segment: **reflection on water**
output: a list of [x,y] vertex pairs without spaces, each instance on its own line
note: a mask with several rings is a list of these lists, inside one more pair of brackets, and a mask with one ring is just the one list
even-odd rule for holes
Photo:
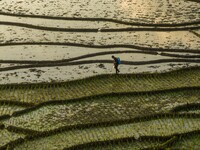
[[[45,45],[40,46],[40,44],[33,46],[28,45],[0,47],[0,60],[60,60],[90,54],[97,52],[104,52],[130,50],[137,50],[124,48],[123,45],[132,45],[149,48],[148,50],[153,50],[150,48],[178,49],[187,50],[200,50],[200,37],[199,39],[200,30],[190,31],[180,31],[162,32],[158,31],[112,32],[66,32],[43,30],[34,29],[12,25],[0,25],[0,44],[7,43],[13,43],[30,42],[28,43],[40,42],[67,43],[67,42],[85,45],[96,45],[100,46],[111,45],[121,45],[121,47],[111,49],[107,48],[101,49],[96,48],[80,47],[67,46]],[[49,16],[57,16],[77,18],[109,18],[129,22],[156,24],[159,23],[173,24],[200,21],[200,3],[193,2],[185,0],[73,0],[69,1],[65,0],[50,1],[40,0],[0,0],[0,10],[3,12],[18,14],[40,15]],[[41,74],[38,75],[28,69],[5,71],[0,75],[0,83],[25,82],[38,82],[56,80],[65,80],[81,78],[93,75],[105,73],[113,73],[112,64],[106,64],[104,69],[98,67],[100,64],[90,64],[86,65],[81,65],[62,67],[56,67],[37,68]],[[4,21],[34,25],[46,27],[67,28],[90,28],[94,29],[127,28],[140,28],[145,26],[136,26],[126,25],[114,22],[104,21],[92,21],[58,20],[9,16],[0,14],[0,21]],[[164,63],[138,66],[132,65],[121,65],[121,73],[145,72],[149,71],[153,72],[158,71],[162,71],[172,69],[183,66],[187,66],[197,65],[196,63],[178,62],[170,62]],[[127,53],[116,55],[127,61],[140,61],[161,60],[170,58],[159,55],[160,51],[157,49],[158,55],[143,54],[135,53],[131,55]],[[110,60],[110,55],[84,59],[87,60]],[[11,66],[15,66],[17,64],[0,64],[0,69]],[[195,55],[190,51],[186,52],[181,55]],[[198,23],[189,26],[199,27]],[[136,49],[140,51],[141,49]]]
[[133,45],[145,47],[162,48],[167,48],[190,49],[199,49],[200,45],[200,39],[194,34],[187,31],[165,32],[150,32],[152,31],[144,32],[117,32],[109,33],[111,32],[103,33],[104,32],[98,33],[82,33],[74,32],[70,33],[66,32],[56,32],[36,30],[29,29],[17,27],[13,28],[11,27],[3,26],[1,32],[0,30],[0,35],[2,35],[2,40],[1,38],[2,43],[6,43],[27,42],[67,42],[80,44],[93,45]]
[[[120,5],[122,9],[120,10],[123,14],[123,12],[128,16],[133,19],[137,19],[136,18],[140,21],[148,21],[154,23],[162,23],[169,22],[169,23],[182,21],[183,23],[186,19],[183,18],[187,16],[190,18],[190,21],[199,20],[200,16],[200,4],[196,3],[191,3],[184,1],[156,0],[144,0],[136,1],[124,0],[118,5]],[[191,13],[192,13],[191,9],[195,12],[192,17]]]
[[101,18],[113,18],[121,20],[133,21],[148,22],[152,23],[157,22],[169,23],[186,22],[192,21],[199,20],[200,16],[200,3],[183,0],[110,0],[106,1],[98,0],[77,0],[69,1],[59,0],[55,1],[33,0],[31,2],[28,0],[0,0],[0,10],[4,12],[18,13],[27,14],[33,14],[44,15],[57,16],[78,17],[87,18],[85,17],[94,18],[92,17]]

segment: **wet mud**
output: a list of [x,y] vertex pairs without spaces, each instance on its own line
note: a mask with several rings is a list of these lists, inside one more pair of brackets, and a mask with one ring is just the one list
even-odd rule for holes
[[51,82],[71,80],[101,74],[110,74],[114,72],[111,56],[114,55],[121,58],[122,64],[119,66],[121,73],[154,72],[160,72],[173,70],[179,68],[199,65],[200,59],[200,3],[194,0],[186,0],[178,1],[172,0],[162,1],[154,0],[130,1],[122,0],[108,1],[100,0],[96,1],[86,0],[62,1],[64,0],[54,1],[46,1],[40,0],[26,1],[18,0],[14,1],[10,0],[2,0],[0,3],[0,44],[0,84],[12,83],[33,82]]

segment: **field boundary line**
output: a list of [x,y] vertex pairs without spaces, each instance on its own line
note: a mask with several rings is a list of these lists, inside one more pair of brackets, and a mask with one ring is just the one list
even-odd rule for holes
[[26,28],[30,29],[46,31],[63,32],[97,32],[131,32],[131,31],[136,32],[144,32],[146,31],[153,32],[157,31],[156,32],[162,31],[160,32],[167,31],[173,32],[180,31],[196,30],[200,29],[200,26],[185,27],[181,27],[177,28],[178,27],[158,28],[159,27],[151,28],[132,28],[129,27],[125,28],[107,28],[109,29],[104,28],[98,29],[100,28],[69,28],[51,27],[35,25],[30,24],[26,23],[12,22],[0,21],[0,25],[12,26]]

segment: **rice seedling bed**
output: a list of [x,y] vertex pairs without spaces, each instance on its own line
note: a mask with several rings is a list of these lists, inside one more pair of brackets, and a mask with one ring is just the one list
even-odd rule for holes
[[125,92],[135,92],[148,91],[165,90],[177,88],[194,87],[200,86],[200,70],[197,66],[197,68],[181,70],[168,73],[158,74],[159,73],[153,74],[144,74],[122,75],[103,75],[75,81],[59,83],[46,84],[46,83],[39,84],[15,85],[0,85],[0,96],[1,94],[0,100],[17,100],[23,102],[34,104],[38,104],[46,101],[55,100],[63,100],[79,98],[83,97],[88,96],[103,94]]
[[182,134],[174,136],[168,137],[144,137],[137,140],[133,138],[134,139],[119,139],[107,142],[104,143],[104,142],[89,143],[72,147],[70,148],[65,148],[65,150],[77,150],[81,148],[81,149],[86,150],[113,150],[111,149],[120,150],[124,150],[143,149],[162,149],[166,148],[173,149],[199,149],[200,145],[199,146],[200,138],[200,134],[198,133],[195,134],[190,132],[191,133],[185,134],[187,135]]
[[24,138],[25,136],[26,135],[10,132],[8,130],[4,129],[2,130],[0,130],[0,140],[1,138],[0,143],[0,149],[7,145],[8,144],[12,141],[14,141],[20,138]]
[[192,134],[194,135],[190,135],[183,137],[179,138],[173,145],[168,148],[175,149],[191,149],[195,150],[199,149],[200,145],[200,134]]
[[185,113],[185,112],[193,114],[195,113],[196,114],[200,114],[200,110],[192,110],[188,111],[182,111],[178,113]]
[[195,114],[193,113],[200,114],[200,101],[198,100],[197,99],[197,103],[189,103],[177,106],[172,109],[171,112],[182,113],[190,113]]
[[7,115],[11,115],[15,112],[23,110],[27,108],[27,107],[14,106],[4,105],[0,105],[0,116]]
[[[13,139],[7,137],[7,142],[1,144],[3,148],[8,147],[18,149],[71,149],[79,147],[84,148],[97,149],[102,146],[105,150],[112,147],[116,149],[125,148],[152,148],[162,147],[164,143],[171,139],[176,134],[183,134],[197,130],[200,130],[199,114],[200,84],[200,71],[199,67],[192,68],[165,73],[120,75],[105,75],[97,76],[75,81],[56,83],[24,84],[16,84],[0,85],[1,105],[0,114],[8,116],[1,119],[1,123],[6,126],[4,130],[10,134],[14,134]],[[152,139],[148,140],[138,140],[142,137],[153,137],[151,136],[164,137],[170,137],[164,141]],[[112,141],[119,141],[127,138],[132,138],[132,141],[124,142],[109,142]]]
[[117,150],[125,150],[142,149],[151,148],[156,147],[161,144],[163,143],[163,141],[153,140],[138,140],[132,139],[132,142],[128,141],[115,143],[113,144],[112,142],[104,144],[100,144],[95,146],[85,145],[87,146],[83,145],[85,146],[79,145],[81,146],[76,146],[69,148],[65,148],[65,150],[73,150],[71,149],[78,150],[80,147],[83,150],[114,150],[112,149]]
[[[51,130],[65,126],[69,126],[73,125],[103,122],[110,121],[131,119],[144,116],[147,114],[149,115],[157,113],[167,113],[171,112],[171,109],[177,106],[188,103],[194,103],[199,102],[200,94],[199,88],[195,90],[189,89],[191,90],[184,90],[173,92],[163,92],[152,94],[147,93],[142,95],[132,93],[126,94],[127,93],[114,95],[113,94],[109,95],[102,96],[90,97],[84,99],[67,101],[62,101],[55,103],[45,103],[41,105],[36,106],[35,109],[30,108],[23,111],[15,112],[13,117],[8,120],[4,121],[5,124],[39,131],[43,131],[48,129]],[[16,111],[15,109],[11,111]]]
[[177,133],[181,134],[183,133],[190,132],[194,130],[199,130],[200,126],[199,118],[188,118],[182,117],[184,118],[178,117],[180,118],[167,118],[163,119],[163,118],[159,119],[140,122],[120,125],[104,127],[97,127],[85,129],[76,129],[68,131],[64,131],[60,133],[54,135],[48,136],[41,138],[37,138],[24,142],[21,144],[17,145],[17,149],[58,149],[69,148],[76,145],[92,142],[104,141],[122,138],[129,137],[134,137],[137,139],[141,137],[142,136],[170,136]]

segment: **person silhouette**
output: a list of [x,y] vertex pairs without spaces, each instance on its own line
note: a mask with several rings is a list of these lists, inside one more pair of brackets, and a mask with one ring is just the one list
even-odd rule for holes
[[118,58],[112,55],[112,57],[114,61],[114,67],[116,71],[116,75],[117,74],[120,72],[118,68],[119,63],[118,62]]

